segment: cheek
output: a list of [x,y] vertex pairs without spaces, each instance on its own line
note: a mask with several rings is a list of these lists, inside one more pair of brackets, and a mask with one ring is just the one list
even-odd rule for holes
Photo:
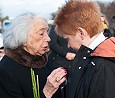
[[81,44],[80,40],[72,39],[70,42],[70,44],[71,48],[76,49],[80,49],[78,48],[82,45]]
[[35,44],[35,48],[40,49],[42,47],[43,41],[40,41]]
[[34,49],[32,50],[37,51],[41,46],[43,42],[42,39],[34,38],[36,37],[31,37],[28,41],[28,46],[32,48],[30,49]]
[[37,41],[33,42],[32,47],[37,51],[42,47],[43,41],[41,40],[42,41]]
[[75,44],[73,40],[70,40],[68,43],[68,45],[72,48],[74,48],[75,45],[73,44]]

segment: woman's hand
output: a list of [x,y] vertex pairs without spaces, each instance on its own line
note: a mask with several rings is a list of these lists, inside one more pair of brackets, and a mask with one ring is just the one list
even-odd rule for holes
[[51,98],[53,95],[58,89],[60,85],[61,84],[66,80],[66,76],[67,72],[66,69],[62,68],[64,67],[59,67],[61,68],[58,68],[52,71],[52,73],[47,77],[47,81],[44,87],[43,92],[46,97],[47,98]]

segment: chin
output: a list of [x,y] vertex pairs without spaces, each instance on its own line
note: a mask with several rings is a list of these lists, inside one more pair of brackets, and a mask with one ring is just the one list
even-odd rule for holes
[[37,52],[38,55],[42,55],[49,52],[49,49],[45,50],[42,50]]
[[46,51],[44,51],[40,53],[42,55],[46,53]]

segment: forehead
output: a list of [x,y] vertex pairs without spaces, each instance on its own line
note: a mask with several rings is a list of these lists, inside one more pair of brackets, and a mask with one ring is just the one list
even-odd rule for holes
[[33,20],[32,24],[32,28],[35,30],[44,29],[48,29],[48,24],[44,19],[40,18],[37,18]]
[[60,36],[63,36],[64,38],[68,38],[72,36],[73,36],[77,35],[72,33],[72,34],[66,32],[66,33],[61,30],[59,26],[58,28],[57,24],[55,28],[56,33]]

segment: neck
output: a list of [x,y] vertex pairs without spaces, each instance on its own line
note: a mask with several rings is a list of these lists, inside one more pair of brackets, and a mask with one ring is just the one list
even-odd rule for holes
[[87,39],[86,37],[83,43],[85,43],[83,45],[87,47],[89,47],[89,45],[100,35],[98,34],[97,34],[91,38],[88,36],[87,35]]
[[102,32],[98,35],[93,37],[92,39],[93,39],[89,45],[88,47],[93,50],[101,43],[107,38],[103,35],[103,32]]
[[88,43],[88,47],[100,34],[101,33],[97,34],[91,38],[90,37],[90,42]]

